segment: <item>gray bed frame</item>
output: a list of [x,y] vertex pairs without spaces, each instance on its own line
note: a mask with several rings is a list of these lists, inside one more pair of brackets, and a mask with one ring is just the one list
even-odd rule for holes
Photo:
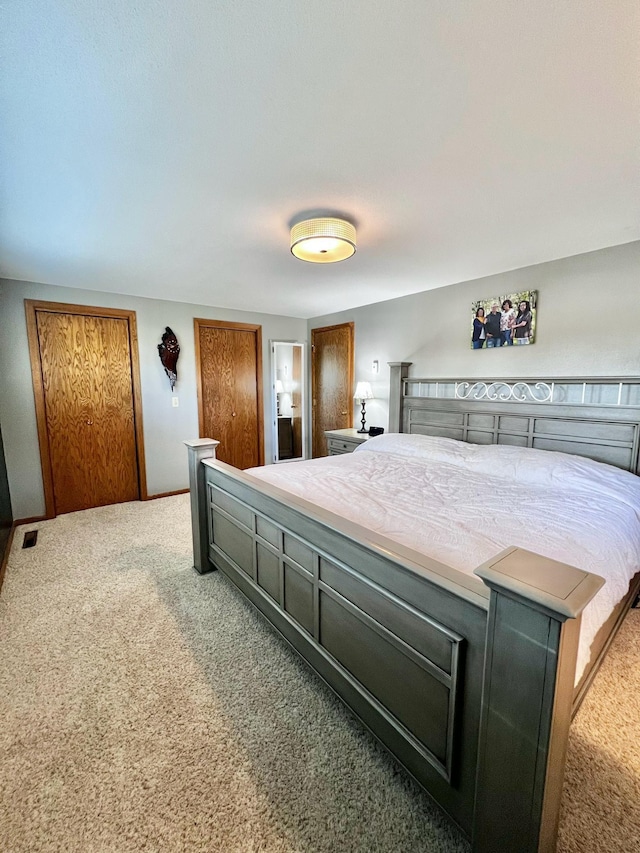
[[[436,801],[470,840],[475,853],[531,853],[555,849],[569,722],[612,638],[638,590],[640,573],[599,638],[590,669],[576,689],[574,683],[581,612],[604,582],[598,576],[517,548],[506,548],[469,576],[214,459],[217,441],[199,438],[188,445],[195,568],[201,573],[221,569]],[[407,362],[391,363],[390,430],[447,436],[477,443],[504,443],[567,451],[589,456],[638,473],[640,438],[640,379],[492,380],[481,381],[409,379]]]

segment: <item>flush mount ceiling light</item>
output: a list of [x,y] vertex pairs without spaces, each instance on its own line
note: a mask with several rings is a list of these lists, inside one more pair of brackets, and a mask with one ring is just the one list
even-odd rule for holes
[[352,224],[342,219],[330,217],[323,217],[304,220],[294,225],[291,229],[291,251],[294,256],[302,260],[315,263],[331,263],[347,259],[356,252],[356,229]]

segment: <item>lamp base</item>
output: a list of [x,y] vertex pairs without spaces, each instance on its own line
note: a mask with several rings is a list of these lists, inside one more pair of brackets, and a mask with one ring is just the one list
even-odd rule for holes
[[360,434],[368,434],[369,430],[365,428],[363,429],[361,429],[357,430],[357,433]]
[[365,415],[365,399],[361,400],[362,411],[362,415],[361,419],[362,427],[358,430],[358,434],[364,434],[369,432],[365,427],[366,416]]

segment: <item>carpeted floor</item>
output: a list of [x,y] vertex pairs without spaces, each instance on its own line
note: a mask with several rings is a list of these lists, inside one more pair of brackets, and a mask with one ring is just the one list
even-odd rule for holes
[[[338,853],[411,853],[421,851],[469,851],[456,830],[218,572],[199,577],[191,567],[188,495],[142,503],[132,503],[67,515],[40,524],[37,547],[21,551],[24,528],[17,531],[0,600],[0,847],[3,853],[186,851]],[[572,728],[559,850],[583,853],[638,850],[640,786],[640,611],[631,613]]]

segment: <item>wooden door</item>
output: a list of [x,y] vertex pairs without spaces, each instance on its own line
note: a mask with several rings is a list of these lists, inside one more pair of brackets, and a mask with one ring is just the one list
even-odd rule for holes
[[263,445],[262,358],[261,326],[256,325],[199,319],[195,319],[196,362],[198,375],[199,424],[200,436],[220,440],[216,458],[242,469],[262,465],[264,460]]
[[132,312],[26,301],[39,433],[47,515],[53,515],[142,498],[138,442],[141,438],[141,416],[134,386],[134,357],[135,329],[132,336]]
[[354,329],[353,322],[312,330],[312,417],[313,423],[312,446],[312,454],[314,458],[327,455],[325,430],[350,428],[353,424]]

